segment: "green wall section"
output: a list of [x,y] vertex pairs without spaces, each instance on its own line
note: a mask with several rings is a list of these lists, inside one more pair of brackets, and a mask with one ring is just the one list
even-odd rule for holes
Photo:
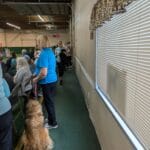
[[6,49],[6,48],[11,50],[9,51],[13,51],[17,53],[18,54],[20,54],[22,50],[22,49],[26,49],[27,51],[31,49],[34,50],[35,47],[2,47],[2,49]]
[[23,110],[24,105],[24,101],[23,98],[19,97],[21,98],[14,99],[14,98],[11,100],[16,102],[13,102],[12,106],[13,118],[13,144],[15,148],[17,144],[19,139],[21,136],[23,132],[24,128],[24,118],[25,120]]

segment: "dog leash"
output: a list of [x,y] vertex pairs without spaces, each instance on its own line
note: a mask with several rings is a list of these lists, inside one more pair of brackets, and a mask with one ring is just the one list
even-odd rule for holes
[[38,96],[37,89],[37,83],[35,83],[34,86],[34,91],[35,99],[38,100]]

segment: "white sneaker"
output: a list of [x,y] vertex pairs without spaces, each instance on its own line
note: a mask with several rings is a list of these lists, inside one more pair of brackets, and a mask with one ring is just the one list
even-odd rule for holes
[[54,125],[55,126],[50,125],[47,123],[45,123],[44,127],[50,129],[54,129],[58,128],[58,124]]
[[45,118],[44,122],[47,123],[48,123],[48,118]]

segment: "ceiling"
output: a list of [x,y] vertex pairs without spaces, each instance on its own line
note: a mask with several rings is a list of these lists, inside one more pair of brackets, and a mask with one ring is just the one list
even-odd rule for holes
[[14,29],[14,28],[7,25],[6,23],[8,22],[15,25],[20,26],[22,30],[31,29],[51,30],[67,30],[69,27],[69,23],[71,16],[71,0],[0,0],[0,28],[7,29]]

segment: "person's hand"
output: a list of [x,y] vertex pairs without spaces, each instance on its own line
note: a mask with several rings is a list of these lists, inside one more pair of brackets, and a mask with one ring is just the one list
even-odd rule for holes
[[36,74],[32,74],[32,78],[33,80],[36,76]]
[[36,77],[34,78],[33,79],[33,83],[37,83],[38,82],[38,78]]

